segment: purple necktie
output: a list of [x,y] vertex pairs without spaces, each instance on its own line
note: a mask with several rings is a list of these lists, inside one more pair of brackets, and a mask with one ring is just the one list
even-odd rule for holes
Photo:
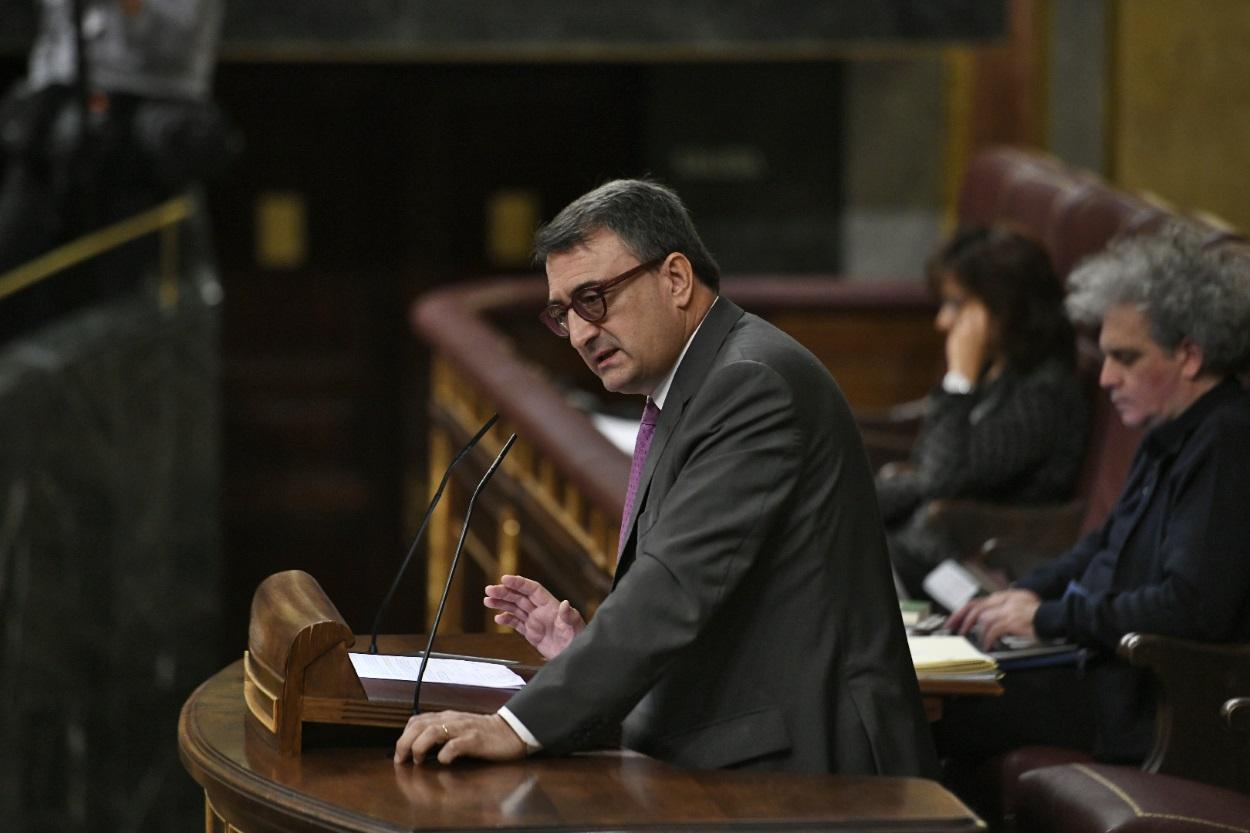
[[660,410],[649,397],[642,415],[634,449],[618,544],[618,556],[625,543],[628,531],[628,526],[634,506],[636,495],[660,413]]

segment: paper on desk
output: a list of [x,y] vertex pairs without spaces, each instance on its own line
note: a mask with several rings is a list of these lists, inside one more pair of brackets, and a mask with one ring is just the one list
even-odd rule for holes
[[984,672],[996,670],[997,664],[993,658],[980,651],[963,636],[908,636],[908,644],[916,672],[927,672],[955,673],[960,672]]
[[[524,680],[507,667],[496,663],[442,658],[430,658],[424,676],[424,682],[464,685],[494,688],[518,688],[524,685]],[[357,674],[361,678],[394,680],[415,682],[420,669],[421,657],[348,653]]]

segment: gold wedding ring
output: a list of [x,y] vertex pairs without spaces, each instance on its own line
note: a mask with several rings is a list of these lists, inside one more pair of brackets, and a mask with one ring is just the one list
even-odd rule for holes
[[446,724],[441,724],[441,728],[445,735],[445,736],[450,737],[450,734]]

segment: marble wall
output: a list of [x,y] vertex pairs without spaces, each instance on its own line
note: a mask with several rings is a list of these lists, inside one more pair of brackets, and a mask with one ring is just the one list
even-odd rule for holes
[[183,286],[177,303],[162,309],[150,287],[117,300],[88,307],[0,348],[0,829],[16,831],[157,831],[194,828],[202,811],[201,793],[182,770],[177,757],[176,730],[179,708],[191,690],[221,664],[218,651],[219,557],[217,511],[219,438],[218,288],[212,272],[202,271]]

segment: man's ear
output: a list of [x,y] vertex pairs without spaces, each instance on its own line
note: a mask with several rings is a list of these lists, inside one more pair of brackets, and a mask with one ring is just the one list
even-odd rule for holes
[[1195,380],[1203,372],[1204,364],[1204,354],[1202,346],[1185,336],[1176,349],[1181,361],[1181,371],[1183,378],[1189,381]]
[[664,281],[665,288],[677,307],[684,308],[688,306],[693,298],[694,284],[697,279],[694,274],[692,265],[686,256],[678,251],[669,255],[661,266],[660,271]]

